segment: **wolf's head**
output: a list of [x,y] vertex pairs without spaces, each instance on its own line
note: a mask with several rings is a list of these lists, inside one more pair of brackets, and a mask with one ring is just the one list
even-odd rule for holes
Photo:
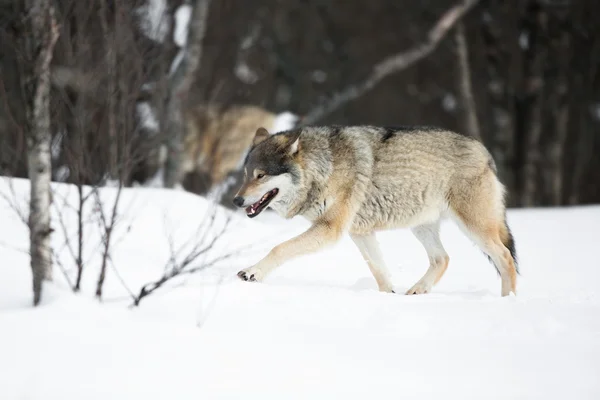
[[245,209],[248,217],[254,218],[269,206],[281,213],[285,212],[294,196],[296,190],[295,185],[299,178],[299,167],[297,160],[300,144],[300,129],[273,135],[263,128],[259,128],[256,132],[251,148],[244,165],[244,182],[233,200],[234,205]]

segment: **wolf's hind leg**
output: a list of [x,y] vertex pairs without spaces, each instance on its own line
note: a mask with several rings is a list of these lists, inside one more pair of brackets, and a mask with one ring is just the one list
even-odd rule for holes
[[478,181],[471,182],[469,188],[452,194],[450,204],[456,222],[490,259],[493,263],[501,277],[502,282],[501,289],[501,296],[507,296],[512,292],[516,294],[517,267],[514,240],[505,219],[505,208],[503,198],[504,189],[492,171],[488,170]]
[[517,272],[514,258],[509,248],[514,248],[512,244],[507,247],[508,239],[502,240],[503,237],[509,237],[512,243],[512,237],[509,232],[504,220],[492,221],[483,224],[466,216],[459,216],[459,225],[462,225],[468,235],[489,258],[493,263],[501,277],[501,296],[507,296],[512,292],[516,295],[516,284]]
[[406,293],[407,295],[416,294],[422,294],[430,292],[432,288],[441,278],[445,272],[448,266],[449,258],[439,238],[439,220],[435,223],[416,227],[412,229],[412,232],[425,248],[429,259],[430,265],[424,276],[412,287]]
[[384,292],[393,293],[393,288],[389,278],[389,274],[384,262],[375,234],[373,233],[367,235],[362,235],[350,234],[352,239],[359,249],[378,285],[380,291]]

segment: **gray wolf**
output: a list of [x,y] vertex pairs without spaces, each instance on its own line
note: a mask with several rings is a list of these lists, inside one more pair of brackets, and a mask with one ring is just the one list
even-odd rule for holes
[[429,127],[391,127],[357,126],[331,127],[304,127],[271,135],[264,127],[257,130],[244,164],[244,180],[233,202],[235,206],[245,208],[246,214],[253,219],[269,206],[285,219],[300,215],[312,221],[312,226],[300,235],[276,246],[257,264],[239,272],[238,276],[245,281],[262,281],[269,272],[292,258],[315,252],[337,241],[344,233],[348,233],[362,254],[381,291],[394,292],[375,236],[375,232],[386,229],[409,228],[426,249],[430,265],[423,277],[408,290],[407,294],[427,294],[442,277],[450,260],[439,238],[440,219],[448,217],[455,221],[489,258],[501,277],[501,295],[516,294],[517,267],[514,240],[505,219],[505,189],[497,178],[495,164],[490,154],[480,142],[447,130]]

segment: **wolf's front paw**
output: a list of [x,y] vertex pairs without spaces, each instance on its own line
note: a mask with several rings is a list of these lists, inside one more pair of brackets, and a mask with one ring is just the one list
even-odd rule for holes
[[418,281],[412,288],[410,288],[406,293],[406,295],[425,294],[430,292],[432,287],[432,285],[427,282]]
[[262,280],[263,276],[260,270],[255,267],[252,267],[239,271],[237,275],[241,280],[255,282],[259,282]]
[[395,292],[392,285],[388,283],[386,283],[384,284],[378,285],[379,290],[380,292],[389,293],[395,293]]

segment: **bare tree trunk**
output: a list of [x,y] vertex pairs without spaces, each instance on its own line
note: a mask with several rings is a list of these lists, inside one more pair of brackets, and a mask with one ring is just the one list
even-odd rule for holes
[[[570,132],[577,137],[572,143],[574,148],[572,154],[577,154],[568,178],[569,183],[563,182],[564,186],[568,184],[567,203],[571,205],[582,204],[582,202],[599,201],[589,195],[590,188],[589,181],[585,179],[586,174],[595,176],[589,172],[594,170],[594,164],[600,166],[595,146],[591,145],[594,141],[598,143],[598,115],[594,113],[594,106],[598,107],[598,96],[600,85],[600,38],[600,25],[596,23],[595,19],[600,9],[600,3],[587,2],[578,5],[589,21],[592,22],[589,30],[582,31],[574,27],[571,32],[571,50],[579,62],[581,53],[585,52],[589,55],[584,58],[585,62],[578,70],[568,72],[572,80],[569,90],[574,95],[571,119],[578,128],[576,132]],[[589,108],[579,106],[586,103]],[[583,39],[587,39],[587,44]],[[595,170],[600,171],[600,167]],[[598,179],[596,174],[594,179]]]
[[460,80],[459,84],[461,96],[463,104],[464,124],[466,128],[466,132],[472,137],[481,141],[481,137],[476,107],[472,90],[471,75],[471,71],[469,59],[468,47],[465,32],[464,24],[462,21],[457,23],[455,34],[456,48],[460,74]]
[[554,137],[550,144],[548,161],[550,166],[546,169],[545,181],[549,189],[551,205],[562,205],[564,196],[564,156],[568,134],[570,110],[569,97],[569,67],[572,56],[570,26],[569,20],[571,16],[567,12],[560,17],[555,12],[549,24],[552,34],[549,41],[553,59],[556,66],[556,75],[552,80],[553,91],[550,102],[552,106],[551,110],[554,121]]
[[41,299],[43,279],[52,279],[52,261],[50,237],[51,232],[50,221],[50,203],[51,159],[50,147],[52,135],[50,129],[50,66],[54,47],[59,35],[53,6],[49,0],[37,0],[27,4],[30,11],[31,24],[33,36],[33,42],[29,48],[36,52],[32,55],[35,63],[34,76],[37,77],[32,108],[28,114],[31,126],[28,138],[28,173],[31,184],[29,225],[30,229],[30,251],[33,276],[34,305],[38,305]]
[[119,175],[117,170],[118,158],[118,145],[119,143],[117,135],[117,109],[116,111],[118,94],[117,89],[117,79],[116,75],[117,65],[116,33],[114,30],[118,28],[114,23],[113,29],[109,29],[108,22],[108,8],[105,0],[101,0],[100,14],[100,18],[103,34],[106,42],[105,53],[105,59],[107,71],[106,75],[108,87],[107,93],[108,111],[108,135],[109,139],[108,150],[108,174],[110,179],[118,179]]
[[165,187],[172,188],[182,180],[181,164],[184,140],[186,128],[183,116],[183,108],[186,103],[190,89],[200,68],[203,49],[203,42],[206,30],[211,0],[196,0],[194,6],[189,24],[189,28],[185,51],[183,59],[171,77],[169,98],[167,104],[166,142],[168,153],[164,173],[164,181]]
[[518,0],[503,2],[485,2],[482,8],[482,36],[484,44],[488,82],[487,89],[491,112],[491,131],[489,136],[491,152],[495,160],[501,181],[507,186],[509,194],[508,203],[513,206],[520,203],[520,197],[517,191],[517,180],[518,176],[515,172],[517,161],[516,140],[518,125],[516,118],[515,85],[518,68],[520,51],[517,47],[518,34],[512,26],[502,21],[513,19],[518,12]]
[[303,124],[311,124],[317,121],[336,110],[348,102],[360,97],[373,88],[378,83],[387,76],[405,69],[427,56],[435,50],[440,42],[447,34],[450,29],[476,4],[478,0],[464,0],[459,4],[454,6],[443,14],[436,24],[429,32],[426,40],[422,43],[406,51],[395,54],[383,60],[374,66],[369,76],[361,82],[347,86],[324,103],[314,108],[306,114],[302,121]]
[[541,146],[540,139],[542,135],[543,123],[543,107],[545,91],[544,69],[547,57],[547,50],[544,41],[547,31],[547,15],[539,4],[533,1],[528,12],[528,20],[531,44],[529,50],[526,54],[527,72],[524,83],[530,109],[526,132],[526,153],[524,167],[524,183],[522,197],[522,205],[529,208],[539,202],[539,197],[535,195],[539,188],[539,172],[541,157]]

